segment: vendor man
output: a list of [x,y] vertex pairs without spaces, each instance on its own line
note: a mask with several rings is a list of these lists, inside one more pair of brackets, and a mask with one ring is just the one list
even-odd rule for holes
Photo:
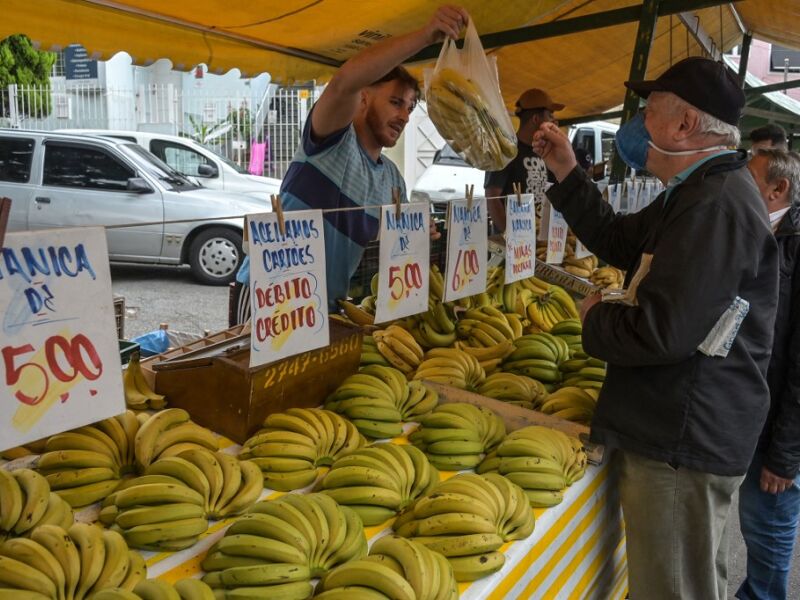
[[[403,178],[394,163],[381,153],[384,147],[394,147],[419,99],[420,90],[416,79],[399,65],[423,48],[447,37],[458,38],[469,17],[464,9],[454,6],[441,6],[424,27],[408,34],[392,37],[366,49],[350,59],[337,71],[312,109],[304,129],[302,141],[282,182],[281,195],[285,210],[332,209],[354,209],[392,203],[392,188],[398,188],[403,198],[406,194]],[[329,310],[336,310],[337,299],[347,298],[350,280],[358,266],[366,244],[377,238],[379,226],[379,210],[374,208],[367,210],[343,210],[324,213],[325,229],[326,274]],[[432,228],[432,238],[439,236]]]
[[552,183],[556,181],[548,171],[544,162],[532,146],[533,136],[543,123],[557,123],[553,113],[563,109],[564,105],[553,101],[545,90],[533,88],[524,92],[516,102],[515,113],[520,122],[517,131],[518,148],[516,157],[501,170],[486,173],[484,185],[488,211],[496,233],[504,233],[506,224],[505,205],[503,198],[514,193],[513,188],[515,183],[519,183],[524,194],[532,193],[541,198],[548,182]]

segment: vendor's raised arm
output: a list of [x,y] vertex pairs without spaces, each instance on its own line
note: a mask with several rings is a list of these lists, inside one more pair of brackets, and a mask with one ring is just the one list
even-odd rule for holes
[[461,30],[466,24],[469,17],[463,8],[455,6],[441,6],[435,13],[428,23],[420,29],[400,36],[390,38],[364,50],[347,61],[335,74],[317,102],[311,115],[312,136],[315,141],[319,141],[344,128],[351,123],[356,115],[363,100],[364,89],[379,80],[397,66],[423,48],[447,37],[457,39]]

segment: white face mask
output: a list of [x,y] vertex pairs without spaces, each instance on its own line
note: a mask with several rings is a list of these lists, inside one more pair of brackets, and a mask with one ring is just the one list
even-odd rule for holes
[[789,207],[785,207],[787,208],[780,209],[769,214],[770,226],[776,226],[786,213],[789,209]]
[[710,146],[705,148],[679,151],[670,151],[662,149],[655,144],[651,139],[648,143],[650,147],[651,147],[660,153],[671,156],[684,156],[711,151],[726,150],[727,146],[722,145]]

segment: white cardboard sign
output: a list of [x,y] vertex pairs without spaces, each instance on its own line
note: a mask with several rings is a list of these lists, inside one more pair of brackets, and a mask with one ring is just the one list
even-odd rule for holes
[[448,223],[447,265],[445,276],[445,301],[452,301],[484,292],[486,288],[487,257],[488,253],[487,242],[487,215],[485,198],[474,198],[470,208],[467,200],[452,200],[449,205]]
[[106,237],[103,228],[77,228],[7,234],[0,255],[0,313],[2,317],[2,330],[0,334],[0,449],[6,449],[125,412],[125,405],[118,337],[116,331]]
[[520,196],[519,202],[515,195],[508,196],[506,202],[506,229],[505,233],[506,245],[505,268],[505,283],[507,284],[534,276],[535,272],[536,244],[535,206],[532,193]]
[[398,219],[397,205],[386,205],[381,207],[378,292],[376,302],[375,323],[381,323],[424,312],[428,309],[428,301],[430,258],[430,206],[428,202],[402,203]]
[[550,203],[548,212],[549,216],[547,226],[547,252],[545,262],[549,264],[561,264],[565,253],[568,230],[568,226],[562,214],[558,212]]
[[281,234],[277,213],[247,215],[248,238],[250,262],[251,309],[251,344],[250,367],[263,365],[329,344],[328,309],[323,215],[321,210],[284,212],[285,234]]

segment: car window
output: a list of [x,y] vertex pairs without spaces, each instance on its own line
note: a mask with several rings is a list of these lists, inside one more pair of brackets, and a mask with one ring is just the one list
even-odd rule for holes
[[43,174],[43,184],[47,185],[118,191],[126,191],[128,179],[135,177],[135,172],[110,154],[99,148],[48,141],[45,145],[45,156]]
[[471,166],[448,145],[446,144],[437,153],[434,159],[434,164],[438,164],[456,166],[463,166],[467,167]]
[[590,128],[579,128],[574,137],[572,145],[574,149],[580,148],[586,151],[589,155],[593,163],[596,162],[594,142],[594,130]]
[[610,161],[613,153],[614,149],[615,134],[607,132],[601,132],[602,161]]
[[199,166],[205,164],[212,164],[207,158],[198,152],[186,146],[177,143],[160,140],[151,140],[150,145],[150,151],[168,165],[179,172],[188,175],[199,177],[204,177],[198,173]]
[[29,181],[34,148],[34,141],[31,139],[9,138],[0,138],[0,181],[4,181],[21,183],[25,183]]

